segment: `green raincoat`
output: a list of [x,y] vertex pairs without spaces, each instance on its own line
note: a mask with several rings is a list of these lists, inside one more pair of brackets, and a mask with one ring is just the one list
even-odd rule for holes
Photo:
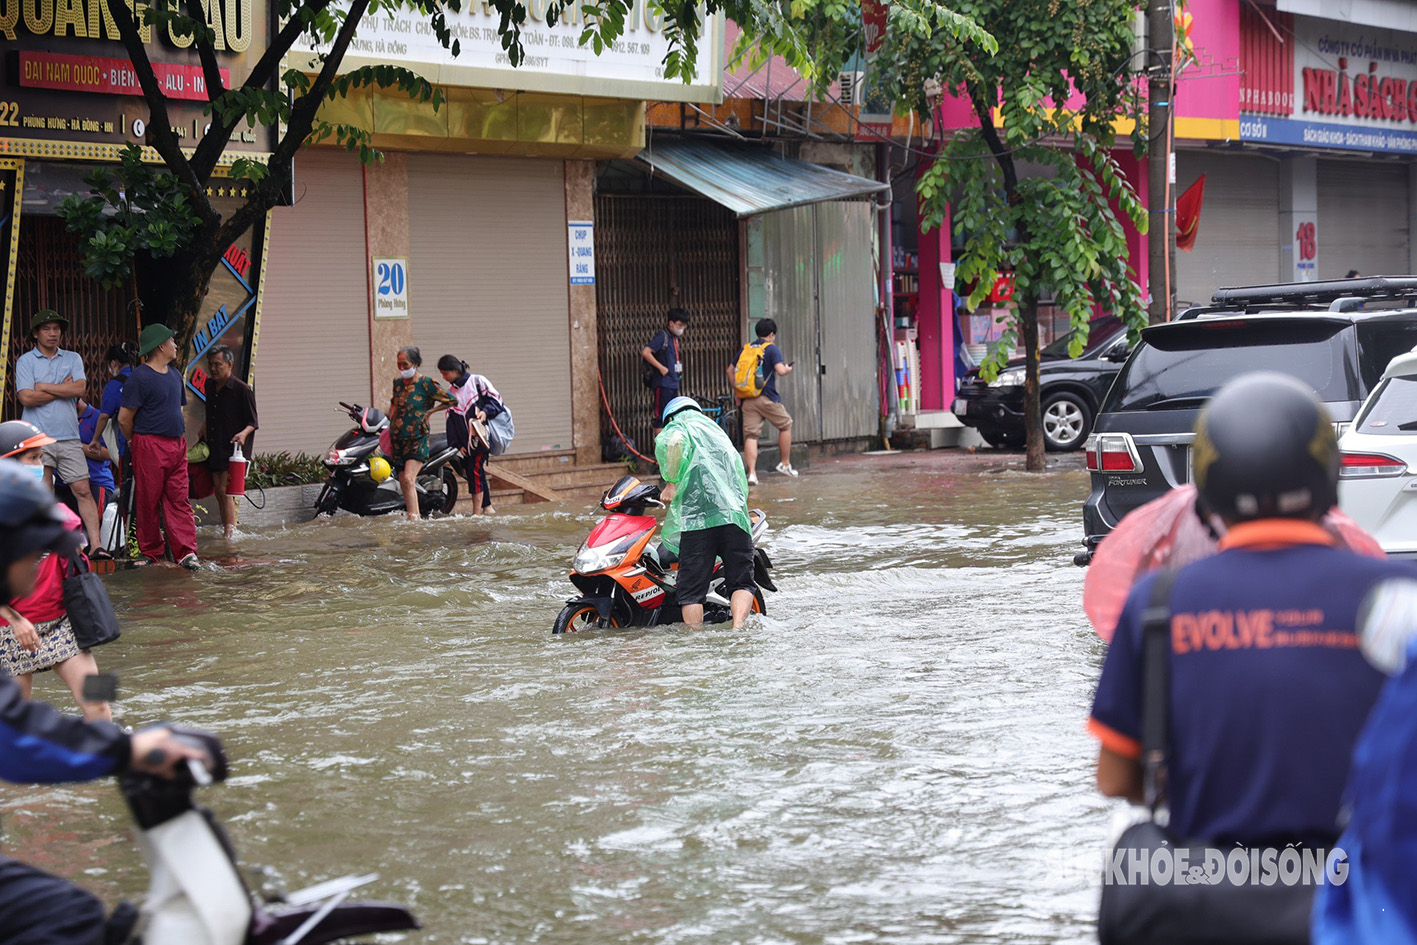
[[747,503],[748,487],[745,469],[732,441],[718,425],[698,410],[686,409],[674,415],[656,438],[655,452],[662,478],[676,487],[661,533],[661,542],[674,553],[678,554],[681,532],[708,529],[727,524],[736,525],[751,535]]

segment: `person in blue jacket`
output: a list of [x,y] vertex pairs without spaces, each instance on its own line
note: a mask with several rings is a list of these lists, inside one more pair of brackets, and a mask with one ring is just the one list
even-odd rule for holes
[[1343,852],[1348,873],[1341,884],[1325,885],[1319,892],[1314,915],[1312,945],[1417,945],[1417,786],[1417,640],[1417,579],[1388,581],[1368,596],[1362,629],[1364,654],[1379,668],[1394,674],[1384,687],[1356,746],[1346,798],[1350,819],[1337,847]]
[[[26,700],[14,680],[0,674],[0,779],[16,783],[50,783],[88,781],[129,768],[171,778],[177,765],[187,759],[203,759],[203,753],[179,743],[166,728],[149,728],[130,735],[112,722],[88,722],[62,714],[44,703]],[[104,925],[104,909],[95,897],[67,881],[0,854],[0,945],[94,945]],[[20,463],[0,458],[0,600],[11,601],[31,593],[39,561],[48,553],[67,553],[77,547],[80,535],[66,528],[51,494]]]

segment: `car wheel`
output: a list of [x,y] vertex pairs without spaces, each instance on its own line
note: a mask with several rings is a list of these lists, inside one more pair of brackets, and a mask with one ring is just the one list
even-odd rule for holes
[[980,435],[991,447],[1014,449],[1022,447],[1024,443],[1024,437],[1022,433],[1005,432],[992,430],[987,432],[981,430]]
[[1091,424],[1091,411],[1085,401],[1076,394],[1064,392],[1049,396],[1042,406],[1042,422],[1046,448],[1051,451],[1068,451],[1078,449],[1087,437]]

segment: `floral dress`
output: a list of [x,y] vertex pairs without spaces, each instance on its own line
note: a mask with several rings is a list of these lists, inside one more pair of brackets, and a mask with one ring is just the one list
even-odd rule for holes
[[391,436],[392,450],[391,463],[396,469],[409,460],[427,462],[429,455],[429,416],[440,404],[445,406],[455,404],[456,400],[437,386],[429,377],[419,375],[410,380],[399,378],[394,380],[391,402]]

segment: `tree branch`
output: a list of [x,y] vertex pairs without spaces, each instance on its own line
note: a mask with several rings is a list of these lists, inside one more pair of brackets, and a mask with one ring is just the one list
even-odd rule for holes
[[[268,88],[275,77],[275,73],[287,53],[313,18],[331,4],[332,0],[312,0],[293,13],[268,46],[241,86],[246,89]],[[209,178],[224,150],[235,127],[235,123],[229,126],[213,110],[211,127],[194,153],[192,163],[197,175],[204,180]],[[301,16],[302,11],[310,11],[306,18]]]
[[993,122],[992,110],[985,99],[977,95],[971,95],[971,101],[980,125],[981,134],[1000,168],[1003,175],[1006,194],[1011,197],[1017,189],[1017,175],[1013,160],[999,137]]
[[123,44],[132,62],[150,112],[144,140],[157,151],[170,171],[188,188],[197,215],[206,223],[216,216],[205,193],[205,187],[182,152],[178,139],[172,128],[165,97],[157,81],[153,67],[138,31],[137,25],[126,3],[115,2],[108,5]]
[[218,241],[223,250],[279,201],[281,184],[289,175],[294,156],[310,134],[316,115],[338,74],[340,65],[369,4],[369,0],[354,0],[318,76],[309,90],[294,103],[284,137],[278,144],[269,163],[267,176],[257,183],[246,203],[230,216],[222,226]]
[[[194,30],[194,39],[207,87],[207,98],[209,102],[215,101],[225,90],[210,33],[204,31],[199,27]],[[186,0],[187,15],[196,24],[206,24],[205,14],[201,7],[200,0]]]

